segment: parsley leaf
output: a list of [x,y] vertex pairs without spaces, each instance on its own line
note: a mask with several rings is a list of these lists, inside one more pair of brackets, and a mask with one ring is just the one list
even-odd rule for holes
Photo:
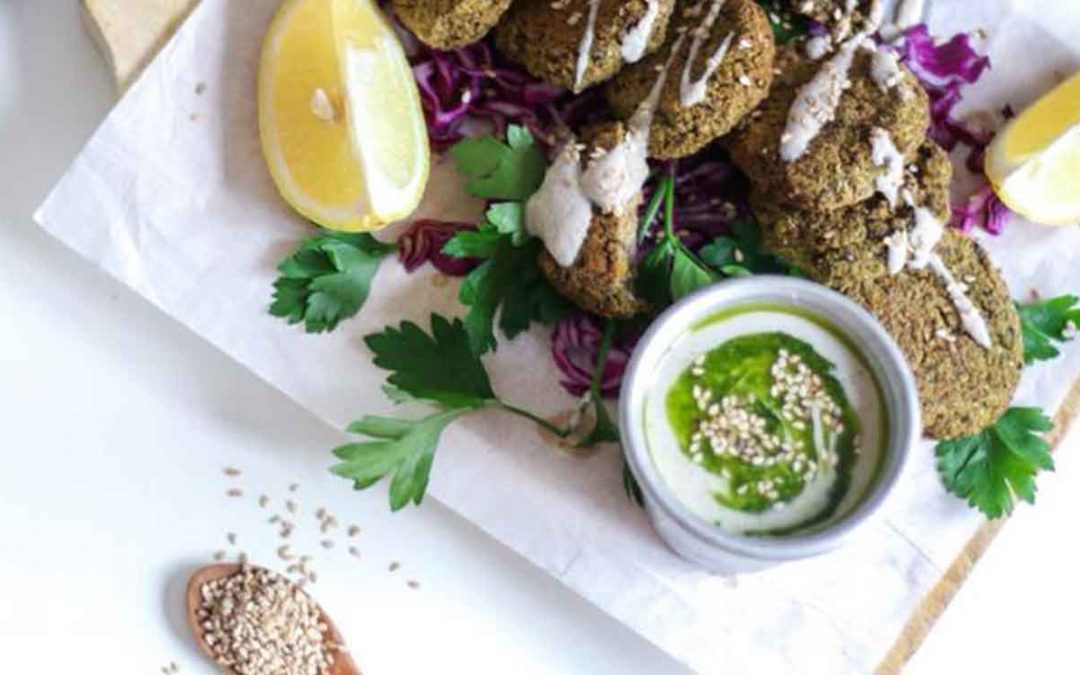
[[367,436],[372,440],[344,445],[332,451],[342,461],[330,469],[334,474],[353,480],[356,489],[364,489],[373,485],[385,476],[392,474],[389,495],[391,509],[396,512],[410,503],[421,504],[428,484],[435,453],[441,434],[448,426],[473,408],[453,408],[436,412],[417,421],[368,416],[349,426],[350,432]]
[[1049,444],[1040,435],[1053,429],[1052,421],[1038,408],[1011,408],[993,425],[974,435],[941,442],[936,447],[938,471],[947,490],[966,501],[992,519],[1011,513],[1017,499],[1034,504],[1036,488],[1034,477],[1041,470],[1054,470]]
[[459,171],[468,177],[467,190],[473,195],[484,199],[522,201],[532,195],[541,185],[548,163],[543,151],[536,143],[531,133],[524,127],[512,125],[507,129],[507,142],[503,143],[491,135],[464,139],[452,147],[450,151]]
[[702,288],[709,286],[717,280],[715,274],[699,262],[694,256],[679,246],[674,252],[670,282],[672,298],[676,301]]
[[[636,284],[638,293],[656,309],[660,309],[716,281],[716,275],[686,247],[674,232],[675,179],[670,173],[663,177],[657,187],[656,192],[663,195],[664,227],[661,239],[639,264]],[[657,208],[652,202],[647,210],[646,220],[655,216],[649,215]]]
[[525,212],[523,204],[519,202],[504,202],[491,205],[486,213],[485,221],[474,230],[464,230],[455,234],[443,247],[442,252],[455,258],[490,258],[496,255],[498,244],[506,234],[514,246],[522,246],[530,239],[525,227]]
[[468,275],[459,289],[459,300],[469,308],[465,323],[474,352],[480,354],[495,350],[497,343],[495,333],[496,315],[501,308],[498,326],[508,339],[512,339],[528,329],[533,321],[549,324],[561,319],[568,309],[566,302],[552,290],[541,274],[537,261],[542,245],[538,239],[530,238],[523,246],[515,247],[509,236],[503,235],[497,243],[492,256]]
[[279,264],[278,269],[281,275],[274,283],[274,300],[269,310],[272,315],[286,319],[289,324],[304,323],[307,333],[320,333],[334,330],[341,321],[357,314],[368,297],[373,279],[383,259],[394,250],[394,246],[381,243],[368,234],[353,234],[324,231],[321,235],[304,240],[295,252]]
[[451,320],[432,314],[430,335],[409,321],[367,337],[366,342],[375,354],[374,364],[391,372],[383,389],[394,402],[421,400],[434,404],[438,410],[421,419],[409,420],[367,415],[351,425],[347,431],[367,437],[362,441],[341,446],[333,452],[342,461],[330,469],[333,473],[352,480],[356,489],[366,489],[386,476],[391,476],[389,495],[391,509],[396,511],[411,503],[419,505],[425,493],[441,434],[449,425],[468,413],[484,409],[497,409],[529,420],[564,439],[571,432],[526,411],[503,402],[495,396],[487,373],[480,359],[473,354],[465,324],[460,320]]
[[1080,324],[1080,309],[1077,305],[1080,299],[1075,296],[1066,295],[1036,303],[1016,305],[1020,316],[1023,335],[1025,362],[1030,365],[1038,360],[1050,360],[1061,354],[1054,343],[1064,343],[1071,339]]
[[431,318],[432,335],[428,335],[413,322],[403,322],[399,328],[388,327],[382,332],[367,336],[364,341],[374,354],[374,365],[392,372],[387,381],[390,386],[414,398],[450,407],[476,407],[495,398],[486,370],[471,348],[468,333],[460,320],[450,321],[434,313]]

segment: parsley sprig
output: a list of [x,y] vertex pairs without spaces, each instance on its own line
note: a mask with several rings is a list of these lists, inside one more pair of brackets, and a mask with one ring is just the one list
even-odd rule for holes
[[[391,477],[389,497],[391,509],[397,511],[411,503],[419,505],[425,495],[436,450],[443,431],[452,423],[470,413],[486,409],[497,410],[527,419],[560,438],[568,438],[574,430],[557,426],[532,413],[503,401],[493,391],[488,374],[479,356],[474,353],[466,326],[460,319],[450,320],[433,313],[430,335],[410,321],[364,338],[373,353],[375,366],[391,371],[386,383],[389,395],[398,402],[409,400],[424,402],[436,408],[431,414],[415,420],[367,416],[352,424],[347,430],[366,439],[333,450],[340,463],[331,468],[335,474],[352,480],[357,489],[366,489],[387,476]],[[599,420],[592,434],[596,442],[610,440],[611,430],[601,429]]]
[[525,227],[525,201],[540,187],[547,164],[545,157],[529,131],[523,127],[511,126],[507,130],[508,142],[504,143],[490,136],[463,140],[451,150],[459,171],[469,177],[468,189],[474,196],[501,201],[489,205],[483,222],[475,230],[458,233],[443,248],[443,253],[460,258],[479,258],[485,261],[467,276],[460,288],[458,300],[469,309],[465,322],[475,354],[482,354],[497,349],[496,325],[505,337],[513,339],[528,329],[533,322],[551,324],[565,316],[569,306],[546,282],[537,264],[543,243],[529,235]]
[[319,235],[304,240],[295,251],[277,266],[281,276],[274,283],[274,299],[269,311],[272,315],[283,318],[290,324],[304,323],[307,333],[320,333],[334,330],[340,322],[355,315],[362,307],[370,292],[372,281],[382,261],[396,247],[378,241],[369,234],[351,234],[321,230]]
[[663,225],[658,243],[644,258],[638,269],[638,292],[658,310],[699,289],[708,286],[725,277],[741,277],[755,274],[782,273],[787,270],[780,261],[765,251],[757,224],[749,220],[739,221],[734,225],[732,234],[717,237],[695,254],[686,246],[675,231],[675,177],[670,171],[660,179],[652,197],[646,207],[639,231],[639,241],[644,240],[650,226],[663,208]]
[[638,292],[657,309],[665,307],[698,289],[710,285],[720,277],[687,248],[674,230],[675,181],[673,173],[668,172],[660,180],[653,198],[647,208],[644,222],[651,223],[659,204],[655,195],[660,194],[663,206],[663,226],[658,243],[645,257],[639,265],[637,277]]
[[1052,421],[1038,408],[1017,408],[1009,409],[994,425],[977,434],[939,443],[936,448],[938,470],[947,490],[981,511],[991,519],[1010,514],[1017,500],[1034,503],[1036,490],[1035,477],[1040,470],[1054,470],[1049,444],[1041,436],[1053,428]]
[[1040,302],[1027,304],[1017,304],[1017,309],[1020,316],[1023,336],[1025,362],[1030,365],[1036,361],[1051,360],[1061,354],[1056,345],[1067,342],[1074,337],[1080,324],[1080,299],[1072,295],[1065,295]]

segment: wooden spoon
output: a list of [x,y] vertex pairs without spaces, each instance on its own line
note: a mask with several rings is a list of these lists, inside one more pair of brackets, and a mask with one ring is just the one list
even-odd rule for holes
[[[215,654],[205,640],[204,631],[198,618],[197,613],[202,603],[201,589],[205,584],[234,575],[242,570],[240,564],[221,563],[203,567],[195,571],[189,579],[186,592],[187,620],[196,638],[197,643],[202,652],[216,662]],[[361,672],[348,652],[344,650],[334,652],[334,661],[328,668],[327,675],[360,675]],[[335,625],[321,607],[318,607],[320,618],[327,628],[323,636],[325,642],[345,646],[344,639]],[[261,569],[249,565],[254,570]]]

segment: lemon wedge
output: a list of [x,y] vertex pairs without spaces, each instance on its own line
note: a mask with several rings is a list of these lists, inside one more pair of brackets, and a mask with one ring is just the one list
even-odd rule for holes
[[373,0],[286,0],[273,20],[264,41],[259,77],[259,124],[263,152],[272,177],[283,198],[301,214],[323,227],[344,231],[370,231],[409,215],[419,204],[427,182],[430,160],[427,132],[417,87],[399,39]]
[[1080,73],[1076,73],[1004,127],[988,150],[985,167],[987,175],[995,191],[1005,204],[1031,221],[1049,225],[1080,224],[1080,101]]

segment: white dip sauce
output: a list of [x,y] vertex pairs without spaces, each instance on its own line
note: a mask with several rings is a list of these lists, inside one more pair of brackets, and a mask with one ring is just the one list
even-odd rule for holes
[[648,0],[648,5],[645,13],[641,20],[627,31],[620,46],[620,52],[624,62],[632,64],[641,60],[644,56],[654,32],[656,22],[660,15],[661,9],[661,0]]
[[782,507],[754,513],[724,507],[712,495],[730,493],[727,479],[698,466],[684,453],[668,419],[667,396],[673,385],[697,358],[740,336],[774,332],[783,332],[810,345],[822,356],[835,365],[833,374],[842,386],[850,404],[861,424],[861,446],[851,471],[851,485],[836,510],[834,517],[842,515],[855,504],[873,479],[883,453],[883,433],[887,418],[880,392],[873,376],[843,342],[832,333],[809,319],[781,311],[762,309],[738,314],[688,333],[678,340],[662,359],[655,375],[655,382],[644,404],[645,437],[656,469],[674,495],[696,515],[734,533],[779,529],[797,525],[820,513],[828,506],[837,475],[834,469],[826,465],[817,472],[800,494]]

